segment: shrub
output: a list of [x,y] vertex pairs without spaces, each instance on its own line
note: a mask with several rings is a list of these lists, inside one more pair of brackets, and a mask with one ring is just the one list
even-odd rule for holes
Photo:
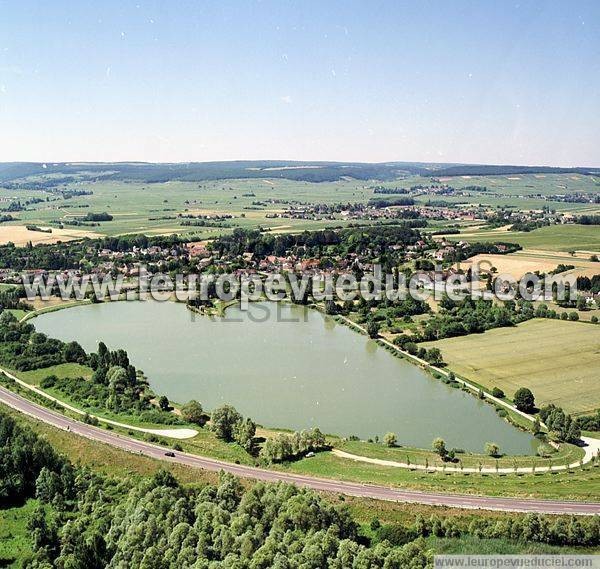
[[533,394],[529,389],[523,387],[516,391],[513,399],[517,409],[523,412],[530,413],[535,409],[535,402]]
[[550,445],[545,443],[541,443],[537,448],[536,452],[538,456],[543,457],[548,457],[555,453],[557,451]]
[[197,400],[192,400],[182,406],[181,411],[181,415],[184,421],[202,426],[206,423],[206,417],[203,410],[202,406]]
[[396,434],[392,432],[387,432],[389,433],[386,433],[383,440],[384,440],[385,445],[389,447],[393,447],[397,446],[397,438]]

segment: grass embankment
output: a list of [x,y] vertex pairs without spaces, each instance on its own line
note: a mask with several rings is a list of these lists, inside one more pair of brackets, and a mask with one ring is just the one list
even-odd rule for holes
[[21,318],[21,321],[26,321],[39,315],[73,307],[91,304],[91,300],[82,300],[64,301],[60,299],[53,299],[49,301],[36,300],[32,306],[34,309],[25,313]]
[[44,368],[41,368],[29,371],[10,371],[15,375],[24,381],[32,385],[38,386],[43,379],[54,374],[59,378],[76,378],[81,377],[88,380],[92,377],[93,370],[87,366],[74,363],[64,363]]
[[159,460],[125,451],[106,444],[91,440],[57,428],[20,413],[0,403],[0,409],[14,417],[19,423],[28,425],[37,433],[42,435],[61,453],[68,457],[73,463],[89,467],[106,474],[124,477],[135,475],[150,475],[161,469],[167,469],[173,472],[183,482],[190,483],[215,481],[217,475],[206,471]]
[[466,468],[478,468],[479,464],[483,467],[495,468],[497,464],[499,468],[528,467],[546,467],[550,465],[556,466],[576,463],[584,457],[584,450],[572,444],[561,444],[559,449],[549,458],[545,458],[534,456],[503,456],[496,458],[486,455],[471,453],[456,453],[456,462],[449,462],[443,463],[439,456],[431,451],[404,447],[388,447],[381,444],[370,443],[361,441],[340,441],[335,447],[343,451],[360,456],[423,466],[427,463],[429,467],[443,467],[443,465],[456,468],[460,466],[459,462]]
[[597,487],[600,481],[600,472],[597,464],[571,470],[551,473],[525,474],[492,474],[435,472],[431,473],[357,462],[337,457],[330,453],[319,453],[315,457],[292,463],[283,468],[287,471],[314,476],[423,490],[496,496],[531,497],[550,499],[564,499],[597,501],[598,497]]

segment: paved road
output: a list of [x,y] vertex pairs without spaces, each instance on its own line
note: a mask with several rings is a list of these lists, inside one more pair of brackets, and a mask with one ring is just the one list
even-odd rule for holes
[[226,471],[240,477],[272,482],[282,481],[317,490],[362,497],[400,502],[473,509],[483,509],[504,511],[567,514],[596,515],[600,514],[600,503],[534,500],[503,498],[422,492],[389,487],[338,481],[286,473],[229,463],[179,452],[175,453],[175,457],[165,457],[166,448],[123,436],[71,419],[31,402],[0,386],[0,402],[46,423],[82,436],[128,451],[157,459],[173,462],[210,471]]

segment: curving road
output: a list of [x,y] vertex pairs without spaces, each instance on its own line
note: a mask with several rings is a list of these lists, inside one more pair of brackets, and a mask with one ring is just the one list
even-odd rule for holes
[[270,482],[282,481],[317,490],[360,497],[400,502],[473,509],[482,509],[515,512],[528,512],[558,514],[600,515],[600,503],[536,500],[422,492],[397,488],[324,479],[234,464],[180,452],[176,452],[174,457],[166,457],[167,448],[116,434],[69,418],[34,403],[0,386],[0,402],[43,422],[78,435],[128,451],[157,459],[164,460],[210,471],[226,471],[240,477]]

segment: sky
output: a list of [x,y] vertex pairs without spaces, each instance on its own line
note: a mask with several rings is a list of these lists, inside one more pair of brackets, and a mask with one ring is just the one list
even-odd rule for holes
[[236,1],[192,2],[62,1],[0,1],[0,161],[133,161],[174,162],[251,159],[450,162],[600,167],[600,3],[596,1],[415,1]]

